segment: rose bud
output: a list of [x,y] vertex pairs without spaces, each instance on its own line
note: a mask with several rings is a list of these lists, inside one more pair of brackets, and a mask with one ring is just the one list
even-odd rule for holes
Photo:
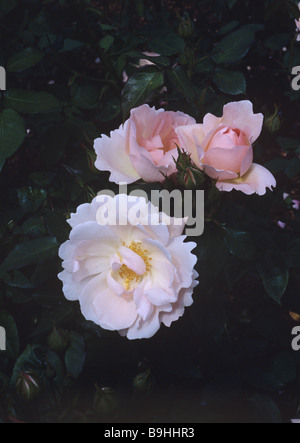
[[189,16],[189,15],[186,14],[182,17],[180,17],[179,27],[178,30],[179,36],[185,39],[189,39],[193,34],[193,24]]
[[276,104],[275,106],[275,111],[273,115],[271,115],[266,119],[265,124],[266,127],[270,133],[275,133],[279,131],[281,127],[281,124],[280,119],[278,113],[278,108]]
[[137,375],[134,379],[133,381],[133,385],[136,392],[147,394],[150,394],[153,390],[155,386],[155,379],[150,369],[147,371]]
[[64,352],[66,351],[70,344],[69,334],[64,330],[55,326],[54,326],[52,330],[48,336],[47,342],[50,349],[55,352],[59,353]]
[[116,391],[111,388],[107,388],[103,387],[104,388],[97,388],[97,391],[95,395],[94,402],[94,409],[97,413],[106,417],[114,417],[118,412],[120,408],[121,402],[119,396]]
[[23,399],[27,401],[31,401],[35,399],[39,396],[41,392],[43,387],[43,383],[37,375],[30,371],[25,371],[20,373],[16,386],[17,392],[19,396]]

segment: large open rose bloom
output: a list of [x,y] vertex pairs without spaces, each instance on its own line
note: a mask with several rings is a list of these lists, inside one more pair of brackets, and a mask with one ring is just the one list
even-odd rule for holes
[[262,130],[263,122],[263,114],[253,114],[253,104],[248,101],[228,103],[223,109],[223,116],[219,118],[211,114],[207,114],[204,119],[203,124],[199,124],[181,127],[176,130],[180,140],[180,147],[190,153],[194,162],[200,167],[211,177],[217,180],[216,186],[222,191],[231,191],[235,189],[243,192],[248,195],[254,194],[265,195],[267,187],[271,189],[276,186],[275,178],[267,169],[253,162],[253,144],[258,138]]
[[191,117],[181,112],[164,111],[163,109],[156,110],[155,108],[151,108],[147,105],[143,105],[131,111],[131,116],[119,129],[111,132],[110,137],[104,135],[100,138],[96,139],[94,146],[97,156],[95,167],[101,171],[111,171],[110,181],[118,184],[124,182],[130,184],[142,178],[145,182],[164,182],[164,176],[169,176],[176,172],[176,166],[174,160],[178,158],[177,146],[179,142],[176,130],[179,126],[195,124],[195,120]]
[[[161,223],[162,215],[156,211],[156,222],[148,226],[150,208],[155,208],[143,198],[139,198],[139,211],[145,222],[137,224],[137,218],[130,212],[134,204],[129,202],[127,195],[120,195],[114,198],[107,197],[108,204],[103,203],[103,198],[96,197],[91,204],[85,204],[79,207],[76,214],[72,215],[69,223],[72,228],[69,241],[61,246],[59,253],[63,261],[64,270],[59,276],[63,283],[63,290],[66,298],[71,301],[79,301],[84,317],[108,330],[115,330],[131,339],[149,338],[156,334],[162,323],[169,327],[171,323],[179,319],[184,313],[185,307],[193,304],[192,293],[198,276],[194,268],[197,258],[190,252],[196,247],[195,243],[185,242],[186,237],[182,235],[185,221],[177,218],[177,225],[172,218],[171,226]],[[117,225],[112,226],[103,222],[107,209],[115,208],[115,213],[110,215],[112,221],[117,214]],[[123,204],[128,204],[128,211],[123,211]],[[127,220],[128,224],[123,223]]]

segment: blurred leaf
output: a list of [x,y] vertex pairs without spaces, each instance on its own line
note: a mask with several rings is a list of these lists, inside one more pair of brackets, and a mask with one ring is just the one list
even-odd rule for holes
[[56,239],[49,237],[44,237],[44,238],[27,241],[16,246],[11,252],[5,260],[0,267],[0,271],[5,271],[9,270],[22,268],[32,264],[37,264],[44,260],[48,260],[56,256],[58,248],[57,244]]
[[287,246],[285,254],[285,258],[288,266],[291,267],[300,267],[300,239],[296,239],[287,245]]
[[246,79],[244,75],[240,72],[230,71],[225,69],[217,68],[214,74],[213,79],[217,86],[220,91],[228,94],[235,95],[246,94]]
[[226,1],[228,5],[229,9],[232,9],[237,2],[239,0],[226,0]]
[[60,108],[60,104],[58,100],[52,95],[46,92],[40,92],[30,91],[18,89],[9,89],[5,94],[4,103],[4,107],[11,108],[18,112],[28,114],[33,114],[43,112],[49,112]]
[[8,13],[12,10],[18,5],[19,1],[20,0],[1,0],[0,7],[0,14],[4,16],[4,15]]
[[27,48],[13,55],[8,61],[7,66],[7,71],[12,73],[19,72],[23,71],[35,65],[44,58],[44,53],[37,49],[31,48]]
[[281,414],[278,407],[271,397],[263,394],[255,394],[250,397],[250,401],[255,407],[257,411],[259,419],[259,422],[266,423],[282,423]]
[[29,187],[27,188],[23,188],[19,190],[18,191],[18,197],[19,203],[24,212],[31,213],[35,213],[42,205],[45,201],[47,197],[47,194],[45,190],[36,188]]
[[226,232],[226,236],[224,240],[227,247],[231,254],[241,260],[249,261],[254,259],[256,251],[256,248],[252,238],[251,234],[246,232],[241,231],[237,231],[229,228],[223,228]]
[[114,42],[114,37],[110,35],[107,35],[100,39],[99,43],[100,47],[107,51],[110,49]]
[[203,406],[208,406],[226,403],[229,400],[236,397],[240,394],[241,388],[241,381],[234,374],[230,373],[222,373],[217,376],[206,385],[203,390],[201,397],[201,402]]
[[130,110],[143,104],[149,99],[152,93],[162,87],[164,83],[164,78],[163,73],[155,69],[156,70],[144,71],[138,71],[130,78],[126,84],[122,94],[123,112],[124,118],[127,118]]
[[11,278],[8,282],[6,279],[6,282],[9,286],[17,288],[25,289],[29,289],[34,288],[34,286],[28,279],[24,274],[17,270],[15,270],[13,274],[13,278]]
[[116,99],[112,99],[106,104],[102,106],[102,109],[98,116],[97,114],[96,120],[100,122],[99,123],[103,122],[107,122],[112,120],[118,117],[121,112],[121,106],[120,101]]
[[85,346],[84,340],[83,340],[82,336],[72,330],[70,333],[71,346],[67,351],[65,357],[65,362],[68,375],[72,377],[73,379],[77,379],[81,373],[83,369],[86,357]]
[[[42,285],[50,279],[52,280],[54,275],[56,277],[58,270],[57,262],[52,260],[47,260],[38,264],[32,276],[31,280],[34,287],[37,287]],[[59,294],[56,294],[56,297],[59,297]],[[45,287],[46,291],[48,287]]]
[[167,74],[171,82],[178,91],[191,103],[195,102],[196,97],[195,94],[195,89],[194,89],[192,84],[188,77],[186,72],[181,66],[177,66],[177,67],[169,69],[167,72]]
[[61,158],[64,154],[68,144],[69,136],[65,126],[61,125],[51,126],[46,132],[43,138],[41,149],[41,157],[45,165],[50,168],[57,164]]
[[229,23],[222,27],[218,33],[220,35],[225,35],[236,29],[239,25],[239,22],[236,20],[234,20],[230,22]]
[[7,355],[11,358],[15,360],[17,359],[20,351],[19,337],[17,327],[14,318],[6,311],[0,310],[0,326],[4,327],[6,334]]
[[149,46],[152,51],[163,56],[172,56],[176,54],[180,54],[183,53],[185,47],[185,43],[183,39],[176,34],[171,31],[164,31],[160,32],[157,32],[154,38],[149,42]]
[[79,85],[76,82],[71,89],[71,100],[73,105],[83,109],[91,109],[96,107],[99,101],[99,93],[97,89],[91,85],[87,84]]
[[64,41],[63,48],[59,51],[62,52],[66,52],[71,51],[84,47],[84,43],[80,41],[69,39],[65,39]]
[[288,45],[288,44],[290,40],[290,35],[286,33],[281,33],[283,34],[276,34],[268,38],[265,42],[265,46],[273,50],[281,50]]
[[74,313],[73,306],[68,303],[63,303],[59,304],[55,303],[57,304],[50,310],[45,310],[39,322],[37,327],[30,336],[30,340],[36,337],[42,336],[50,332],[53,326],[58,326],[63,325],[69,320],[73,317]]
[[46,231],[44,221],[42,217],[35,217],[25,220],[25,221],[22,226],[23,231],[25,235],[30,237],[37,238],[42,236],[46,234]]
[[285,387],[289,383],[293,382],[296,378],[297,374],[297,362],[293,352],[287,353],[289,352],[285,352],[278,355],[275,360],[273,365],[272,374],[278,379],[281,384],[281,388]]
[[1,145],[0,155],[0,172],[5,160],[10,157],[16,152],[23,142],[25,138],[26,134],[26,130],[25,123],[23,119],[18,113],[11,109],[5,109],[0,115],[0,147]]
[[219,64],[235,63],[241,60],[246,55],[254,41],[255,36],[253,32],[247,29],[242,29],[232,33],[227,36],[217,44],[213,50],[212,57],[215,62]]
[[265,289],[270,297],[275,301],[280,304],[287,287],[289,279],[289,272],[285,262],[279,251],[268,250],[260,259],[257,265],[258,272],[263,282]]
[[46,220],[48,231],[50,235],[56,237],[57,241],[60,243],[64,243],[69,238],[70,228],[66,220],[66,216],[62,213],[57,211],[51,211],[47,210],[46,213]]
[[296,139],[282,137],[278,137],[276,141],[284,150],[288,150],[299,149],[300,147],[300,140]]

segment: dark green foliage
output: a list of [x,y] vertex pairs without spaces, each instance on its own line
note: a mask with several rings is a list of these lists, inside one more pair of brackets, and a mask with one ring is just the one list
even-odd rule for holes
[[[300,95],[291,88],[291,68],[300,64],[300,43],[296,41],[294,18],[298,18],[297,1],[265,0],[123,1],[93,0],[0,0],[0,65],[7,69],[7,92],[1,92],[0,113],[0,242],[0,323],[7,331],[7,352],[0,352],[0,422],[127,422],[286,422],[299,415],[299,355],[291,349],[292,328],[300,323],[300,212],[295,209],[293,200],[300,200],[300,138],[299,133]],[[79,205],[90,201],[100,190],[112,188],[107,175],[94,169],[93,139],[118,127],[134,107],[144,103],[190,114],[200,122],[208,111],[220,115],[225,102],[250,99],[256,111],[272,117],[277,109],[276,133],[266,127],[255,149],[255,161],[267,166],[278,178],[278,190],[263,197],[249,196],[238,193],[207,195],[205,233],[197,239],[199,283],[194,295],[195,303],[171,329],[163,327],[154,339],[132,343],[83,319],[77,303],[66,302],[57,274],[62,270],[57,249],[68,237],[70,229],[66,221]],[[57,348],[48,338],[53,330],[63,330],[69,339]],[[191,167],[192,176],[184,176],[180,183],[192,186],[202,181]],[[140,58],[155,64],[138,68]],[[137,184],[148,192],[158,186]],[[160,57],[144,55],[144,51],[160,53]],[[278,221],[286,224],[285,230],[278,226]],[[129,79],[123,83],[124,70]],[[283,193],[291,194],[284,202]]]

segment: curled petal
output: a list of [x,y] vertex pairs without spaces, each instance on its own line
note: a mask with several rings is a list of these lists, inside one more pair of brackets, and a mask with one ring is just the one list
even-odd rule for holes
[[274,177],[267,169],[262,166],[257,164],[253,164],[249,171],[243,176],[239,178],[231,180],[222,180],[217,183],[217,186],[220,191],[230,192],[234,189],[242,192],[248,195],[251,195],[255,193],[261,196],[266,194],[267,188],[271,189],[276,187],[276,181]]
[[97,159],[95,163],[96,168],[102,171],[111,171],[110,181],[118,184],[122,182],[132,183],[140,179],[139,175],[132,165],[129,155],[126,149],[126,141],[124,131],[120,129],[111,133],[111,138],[104,135],[100,138],[95,140],[94,147],[97,155]]
[[241,101],[239,102],[233,102],[228,104],[224,106],[223,116],[221,120],[222,124],[237,128],[244,132],[251,144],[255,142],[261,134],[263,123],[264,118],[262,114],[253,114],[253,104],[249,101]]

